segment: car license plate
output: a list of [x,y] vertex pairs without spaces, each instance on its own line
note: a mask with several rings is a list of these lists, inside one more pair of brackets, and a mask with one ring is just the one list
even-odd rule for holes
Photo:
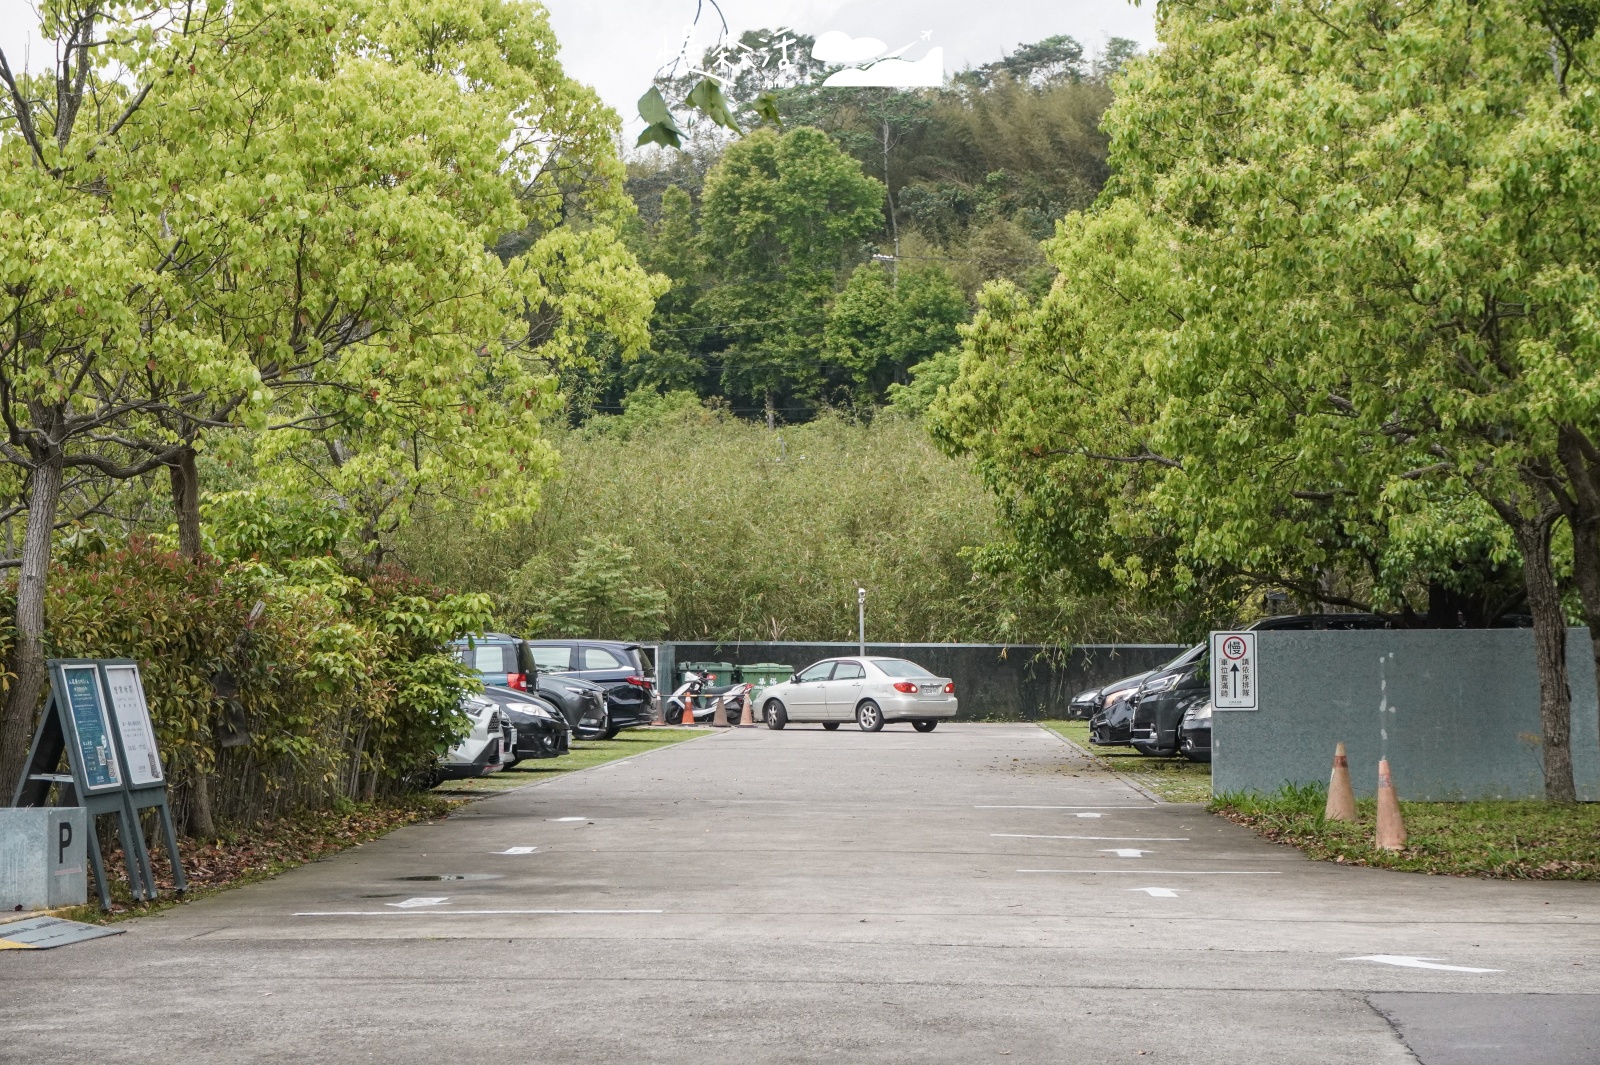
[[939,686],[935,684],[930,685],[920,685],[920,692],[923,694],[931,694],[935,693],[939,690]]

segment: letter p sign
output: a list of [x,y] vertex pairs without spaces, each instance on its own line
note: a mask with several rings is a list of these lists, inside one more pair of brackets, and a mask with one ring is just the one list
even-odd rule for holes
[[58,824],[58,852],[57,865],[65,864],[65,853],[72,843],[73,837],[72,825],[68,821],[63,821]]

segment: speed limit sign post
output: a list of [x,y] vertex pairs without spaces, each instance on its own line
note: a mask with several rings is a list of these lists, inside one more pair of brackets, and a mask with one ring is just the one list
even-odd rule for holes
[[1217,710],[1256,710],[1258,706],[1258,669],[1256,632],[1211,632],[1210,637],[1210,655],[1212,666],[1212,688],[1213,708]]

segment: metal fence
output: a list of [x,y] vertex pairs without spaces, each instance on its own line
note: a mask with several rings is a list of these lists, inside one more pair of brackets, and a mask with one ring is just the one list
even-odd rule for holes
[[[1163,664],[1184,649],[1180,644],[1079,645],[1068,647],[1041,645],[867,643],[868,654],[908,659],[955,682],[962,720],[1036,720],[1065,717],[1074,694]],[[856,643],[755,642],[673,642],[657,647],[657,674],[664,689],[677,685],[680,663],[715,660],[741,666],[766,662],[785,664],[797,670],[825,658],[857,654]]]

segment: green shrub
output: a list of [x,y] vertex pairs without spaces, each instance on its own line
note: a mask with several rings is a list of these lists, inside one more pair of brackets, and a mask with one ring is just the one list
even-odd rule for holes
[[[297,807],[328,808],[341,798],[360,799],[402,791],[423,778],[439,751],[455,741],[464,727],[459,698],[474,682],[449,652],[450,640],[487,625],[489,604],[486,596],[441,596],[416,580],[394,571],[354,572],[333,555],[269,564],[254,560],[230,562],[207,556],[192,562],[144,541],[114,549],[91,542],[66,548],[52,571],[47,600],[50,654],[60,657],[124,657],[138,660],[180,818],[187,821],[203,802],[217,821],[245,824]],[[203,776],[208,786],[197,796],[195,784]]]

